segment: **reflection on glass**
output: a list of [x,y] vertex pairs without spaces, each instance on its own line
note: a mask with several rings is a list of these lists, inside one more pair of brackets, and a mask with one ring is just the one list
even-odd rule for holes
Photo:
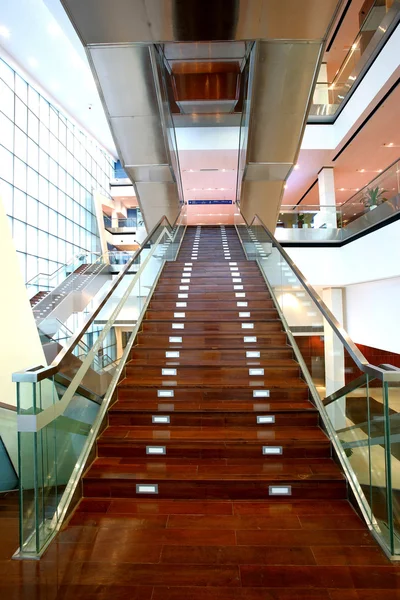
[[[400,9],[400,3],[396,1],[375,0],[365,15],[360,11],[359,16],[359,31],[355,37],[349,45],[347,53],[344,59],[337,68],[336,64],[337,58],[334,45],[327,53],[321,67],[310,112],[311,120],[324,120],[335,115],[353,87],[368,65],[385,42],[389,33],[398,21]],[[335,69],[334,74],[330,75],[331,69]],[[350,21],[347,27],[351,26]]]

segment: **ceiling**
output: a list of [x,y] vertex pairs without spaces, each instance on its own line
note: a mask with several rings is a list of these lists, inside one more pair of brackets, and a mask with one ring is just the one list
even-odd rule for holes
[[301,150],[297,162],[297,169],[293,170],[288,180],[283,199],[283,204],[290,205],[296,204],[301,200],[302,205],[313,204],[318,204],[318,186],[316,185],[302,198],[309,188],[315,181],[321,168],[328,166],[334,167],[337,204],[341,204],[355,194],[357,190],[365,186],[377,175],[400,157],[400,129],[393,125],[400,122],[400,86],[397,87],[367,122],[355,138],[336,160],[332,161],[339,149],[329,150]]
[[46,96],[51,96],[59,107],[70,115],[116,158],[116,150],[90,68],[83,48],[59,1],[55,0],[12,0],[0,2],[0,44],[23,69],[28,75],[34,86],[36,81],[46,92]]

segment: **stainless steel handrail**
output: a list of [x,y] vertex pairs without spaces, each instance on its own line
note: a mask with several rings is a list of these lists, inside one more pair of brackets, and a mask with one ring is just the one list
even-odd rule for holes
[[289,265],[303,287],[307,292],[322,315],[332,328],[341,341],[360,370],[383,381],[395,381],[399,380],[399,373],[395,372],[387,371],[377,366],[370,364],[352,340],[347,332],[313,288],[309,284],[304,276],[293,261],[266,226],[258,215],[256,214],[249,226],[244,216],[241,215],[247,227],[253,227],[256,218],[269,237],[272,242]]
[[181,215],[181,210],[171,227],[168,217],[163,215],[148,235],[139,249],[135,252],[130,261],[127,262],[124,269],[119,274],[110,289],[79,331],[72,339],[68,347],[62,349],[49,366],[43,367],[42,365],[18,372],[13,374],[12,379],[15,382],[37,382],[52,376],[58,372],[63,361],[70,355],[82,336],[88,329],[121,282],[123,278],[152,237],[159,226],[165,221],[172,231]]

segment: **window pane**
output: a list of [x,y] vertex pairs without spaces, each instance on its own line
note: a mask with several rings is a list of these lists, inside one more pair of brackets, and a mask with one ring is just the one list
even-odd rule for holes
[[[38,256],[42,257],[43,258],[48,256],[48,234],[43,231],[39,230],[38,233]],[[46,262],[45,268],[46,270],[43,272],[47,272],[47,263]],[[41,265],[39,268],[40,268],[41,271]]]
[[29,166],[36,171],[40,170],[39,169],[39,149],[37,144],[30,139],[28,137],[28,161],[27,161]]
[[28,113],[28,133],[29,137],[37,143],[38,143],[39,139],[39,121],[37,117],[29,110]]
[[13,238],[15,247],[17,251],[26,252],[26,224],[14,219],[13,228]]
[[[37,229],[33,227],[28,225],[27,228],[27,251],[31,254],[37,256],[38,248],[38,233]],[[37,268],[37,262],[36,264],[36,270]]]
[[39,94],[30,86],[29,85],[28,94],[28,105],[31,111],[37,116],[39,116]]
[[14,93],[4,82],[0,80],[0,110],[8,117],[12,120],[14,120]]
[[37,200],[29,196],[27,198],[27,222],[33,226],[37,227],[38,223],[38,204]]
[[0,77],[13,91],[14,87],[14,73],[13,69],[2,60],[0,58]]
[[15,76],[15,92],[18,97],[26,104],[27,104],[27,84],[17,73]]
[[6,181],[12,182],[13,178],[13,156],[11,152],[1,146],[0,147],[0,177]]
[[[33,256],[27,255],[26,272],[26,280],[28,281],[35,277],[38,273],[38,261],[36,256]],[[36,230],[35,233],[36,235]],[[29,245],[29,240],[28,243]]]
[[14,147],[14,127],[13,122],[2,113],[0,111],[0,143],[9,150],[13,153]]
[[26,133],[27,131],[27,109],[26,105],[21,102],[22,101],[17,98],[15,98],[15,123],[20,129]]
[[49,183],[49,206],[55,209],[56,211],[57,207],[57,198],[58,192],[57,188],[53,185]]
[[47,205],[49,202],[49,184],[47,180],[40,176],[39,177],[39,199],[42,203]]
[[49,103],[42,97],[40,97],[40,120],[47,128],[49,125]]
[[48,231],[48,208],[40,203],[39,202],[38,209],[39,207],[38,213],[38,217],[39,221],[38,221],[40,229],[44,231]]
[[14,185],[21,190],[26,192],[26,187],[27,183],[26,178],[27,178],[26,169],[26,165],[20,160],[16,157],[14,157]]
[[26,208],[27,201],[25,193],[15,188],[14,193],[14,217],[22,221],[26,222],[27,214],[27,206]]
[[40,150],[39,155],[39,172],[44,178],[48,179],[49,173],[49,158],[47,154],[42,150]]
[[35,198],[38,198],[39,192],[38,177],[38,173],[29,167],[28,166],[27,173],[27,193]]
[[11,216],[13,213],[13,186],[0,178],[0,199],[2,200],[6,214]]
[[27,158],[27,137],[25,133],[21,131],[18,127],[15,127],[15,133],[14,131],[15,139],[15,147],[14,152],[22,161],[26,162]]

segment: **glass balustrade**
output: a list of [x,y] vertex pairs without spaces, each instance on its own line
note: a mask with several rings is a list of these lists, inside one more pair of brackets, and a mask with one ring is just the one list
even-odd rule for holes
[[[363,76],[374,59],[400,20],[400,4],[398,0],[391,1],[375,0],[372,4],[355,37],[349,45],[347,52],[343,60],[338,55],[334,45],[327,54],[322,64],[315,90],[309,116],[309,122],[328,121],[334,120],[335,116],[340,110],[344,103]],[[347,28],[351,27],[350,21],[347,25]]]
[[257,261],[292,344],[304,378],[310,388],[311,398],[320,412],[323,426],[332,440],[333,446],[362,513],[369,527],[388,554],[393,556],[400,553],[399,539],[400,491],[400,443],[397,430],[400,424],[398,409],[400,404],[400,370],[386,365],[370,365],[320,296],[312,289],[284,250],[257,216],[249,226],[240,216],[235,225],[248,258]]
[[[61,351],[48,367],[39,366],[14,375],[13,379],[17,383],[18,445],[21,508],[20,513],[20,557],[35,557],[41,554],[57,531],[72,499],[87,459],[119,380],[153,291],[165,262],[176,258],[185,229],[185,215],[183,210],[172,228],[165,216],[149,235],[143,247],[135,254],[122,273],[118,275],[101,301],[91,307],[90,316],[79,331],[71,334],[63,343]],[[60,336],[67,331],[60,328]]]
[[319,242],[328,241],[339,242],[347,240],[369,228],[384,222],[396,216],[400,210],[400,162],[398,159],[383,171],[379,173],[365,186],[357,192],[341,205],[323,205],[303,203],[299,205],[282,205],[280,211],[275,232],[276,239],[281,242],[307,242],[314,241]]

